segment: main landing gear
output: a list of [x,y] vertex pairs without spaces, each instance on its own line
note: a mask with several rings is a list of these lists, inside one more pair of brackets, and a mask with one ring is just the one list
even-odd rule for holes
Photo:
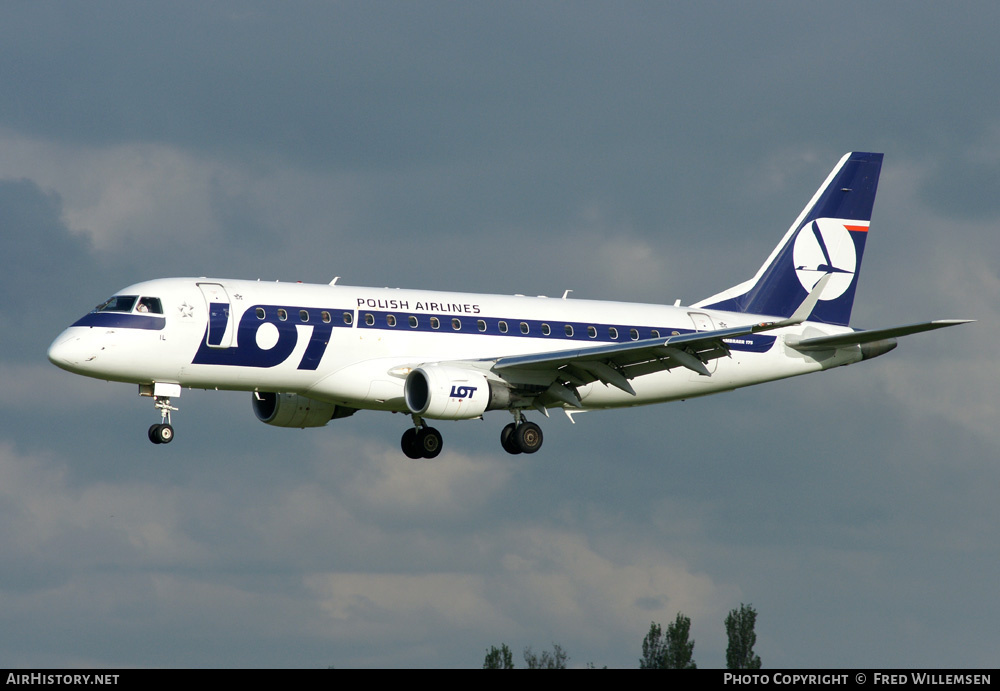
[[443,442],[441,434],[434,428],[427,426],[418,416],[413,416],[415,426],[406,430],[403,434],[401,440],[401,448],[407,457],[413,459],[425,458],[429,459],[434,458],[441,452]]
[[[519,411],[512,411],[515,417],[515,421],[505,426],[501,433],[501,444],[504,450],[513,455],[524,453],[531,454],[539,450],[543,441],[543,432],[537,424],[527,421]],[[443,443],[440,432],[434,428],[430,427],[418,416],[413,415],[414,427],[408,429],[402,434],[401,447],[405,455],[410,459],[435,458],[441,451]],[[153,433],[151,428],[151,440]]]
[[525,420],[521,414],[517,411],[515,422],[510,423],[501,430],[501,444],[504,450],[513,455],[524,453],[531,454],[539,450],[543,441],[542,429],[536,424]]
[[170,398],[163,396],[154,396],[154,405],[161,413],[161,424],[155,424],[151,426],[148,431],[148,437],[151,442],[155,444],[165,444],[171,442],[174,437],[174,431],[171,422],[170,412],[179,410],[177,408],[170,405]]

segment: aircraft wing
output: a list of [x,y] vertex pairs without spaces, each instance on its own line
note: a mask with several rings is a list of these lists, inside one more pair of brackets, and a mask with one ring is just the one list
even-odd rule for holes
[[748,326],[691,333],[594,347],[498,358],[491,369],[498,372],[520,369],[556,369],[570,365],[579,365],[585,368],[595,363],[603,363],[619,369],[642,363],[671,359],[675,362],[655,369],[668,369],[673,366],[684,366],[700,374],[709,375],[704,361],[729,354],[723,339],[742,336],[780,327],[777,322],[765,322]]
[[764,322],[710,331],[703,331],[601,346],[497,358],[490,369],[512,383],[537,388],[536,406],[542,409],[547,401],[560,401],[576,407],[583,407],[573,387],[600,381],[635,396],[635,392],[628,379],[681,366],[703,376],[711,376],[706,364],[711,359],[730,355],[724,340],[798,324],[807,319],[829,279],[828,273],[820,279],[803,302],[788,319]]
[[543,405],[548,401],[560,401],[576,407],[583,407],[573,388],[597,381],[616,387],[634,396],[635,392],[628,380],[635,377],[680,366],[704,376],[711,376],[705,363],[711,359],[728,355],[729,351],[723,339],[732,338],[788,326],[790,319],[779,322],[767,322],[718,330],[697,332],[609,345],[498,358],[494,361],[491,369],[508,381],[521,385],[539,387],[539,404]]

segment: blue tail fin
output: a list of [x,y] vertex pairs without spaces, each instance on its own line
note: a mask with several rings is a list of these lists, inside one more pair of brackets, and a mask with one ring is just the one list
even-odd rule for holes
[[832,275],[809,320],[845,326],[849,323],[882,162],[883,153],[856,153],[844,156],[795,221],[754,278],[698,303],[698,307],[789,318],[819,279],[828,273]]

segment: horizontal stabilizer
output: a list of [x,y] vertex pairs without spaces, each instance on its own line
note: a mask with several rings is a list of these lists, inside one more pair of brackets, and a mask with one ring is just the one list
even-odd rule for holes
[[861,344],[923,332],[971,322],[976,320],[937,320],[917,324],[866,331],[859,331],[850,333],[804,339],[796,342],[786,338],[786,345],[800,351],[823,350]]

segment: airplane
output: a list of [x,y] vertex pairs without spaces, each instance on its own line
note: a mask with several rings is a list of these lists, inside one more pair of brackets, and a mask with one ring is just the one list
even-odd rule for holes
[[47,351],[49,360],[62,369],[92,378],[137,384],[140,396],[151,397],[162,421],[148,428],[149,441],[164,445],[175,438],[170,414],[183,388],[251,391],[253,412],[262,423],[282,427],[320,427],[363,409],[409,414],[413,423],[401,437],[401,449],[408,458],[435,458],[443,448],[442,435],[426,421],[476,419],[493,410],[507,410],[514,420],[501,429],[501,447],[510,454],[536,453],[544,442],[541,427],[525,415],[563,408],[572,422],[575,412],[650,404],[697,397],[864,361],[891,351],[901,336],[967,323],[973,320],[941,320],[873,330],[855,330],[849,324],[884,154],[856,152],[844,155],[752,278],[689,306],[627,303],[576,299],[514,296],[343,286],[335,278],[329,285],[201,278],[167,278],[138,283],[116,293],[62,332]]

